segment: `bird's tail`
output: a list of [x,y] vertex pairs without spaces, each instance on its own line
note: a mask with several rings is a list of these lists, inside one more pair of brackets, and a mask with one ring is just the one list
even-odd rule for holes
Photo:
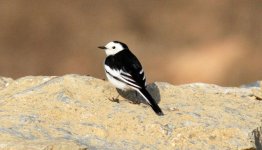
[[161,109],[156,102],[145,88],[141,88],[143,89],[139,89],[138,91],[149,104],[155,112],[156,114],[160,116],[164,115],[164,114]]

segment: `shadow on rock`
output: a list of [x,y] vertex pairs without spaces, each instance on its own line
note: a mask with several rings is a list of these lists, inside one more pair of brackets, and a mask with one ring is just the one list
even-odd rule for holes
[[[119,89],[117,89],[117,91],[119,94],[120,95],[124,98],[131,101],[132,102],[138,104],[142,103],[147,104],[146,100],[137,92],[135,90],[123,91]],[[146,88],[151,95],[155,100],[158,104],[160,101],[160,93],[159,89],[155,83],[150,83],[152,84],[148,84]]]
[[262,126],[258,128],[254,130],[253,129],[254,141],[255,145],[257,150],[262,150]]

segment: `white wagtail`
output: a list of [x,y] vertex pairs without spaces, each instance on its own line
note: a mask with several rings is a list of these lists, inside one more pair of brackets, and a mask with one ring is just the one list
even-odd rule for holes
[[104,63],[105,71],[107,77],[110,82],[117,88],[125,91],[131,89],[135,90],[142,95],[142,96],[155,112],[158,115],[164,115],[162,111],[155,101],[146,89],[146,80],[143,69],[139,61],[136,57],[129,49],[126,44],[123,43],[118,41],[111,41],[113,42],[109,42],[106,46],[101,46],[98,48],[103,49],[104,49],[107,56]]

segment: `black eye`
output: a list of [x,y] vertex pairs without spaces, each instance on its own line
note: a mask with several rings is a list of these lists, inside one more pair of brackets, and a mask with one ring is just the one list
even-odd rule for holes
[[115,46],[111,47],[114,49],[115,49]]

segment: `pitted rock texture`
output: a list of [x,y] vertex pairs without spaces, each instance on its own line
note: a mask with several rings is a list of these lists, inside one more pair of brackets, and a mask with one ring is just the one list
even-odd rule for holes
[[[106,81],[87,76],[73,75],[66,75],[61,77],[37,76],[29,76],[14,80],[10,78],[0,77],[0,149],[33,149],[38,150],[47,149],[110,149],[114,150],[129,149],[174,149],[197,150],[210,149],[214,150],[237,149],[242,150],[259,148],[259,140],[255,139],[253,130],[261,128],[262,113],[261,87],[245,87],[241,88],[231,87],[223,87],[208,84],[198,83],[176,86],[167,83],[157,82],[148,86],[148,89],[157,100],[165,115],[162,118],[154,114],[150,107],[142,103],[142,99],[134,92],[126,92],[118,91]],[[119,102],[113,102],[108,99],[115,97],[120,93]]]

